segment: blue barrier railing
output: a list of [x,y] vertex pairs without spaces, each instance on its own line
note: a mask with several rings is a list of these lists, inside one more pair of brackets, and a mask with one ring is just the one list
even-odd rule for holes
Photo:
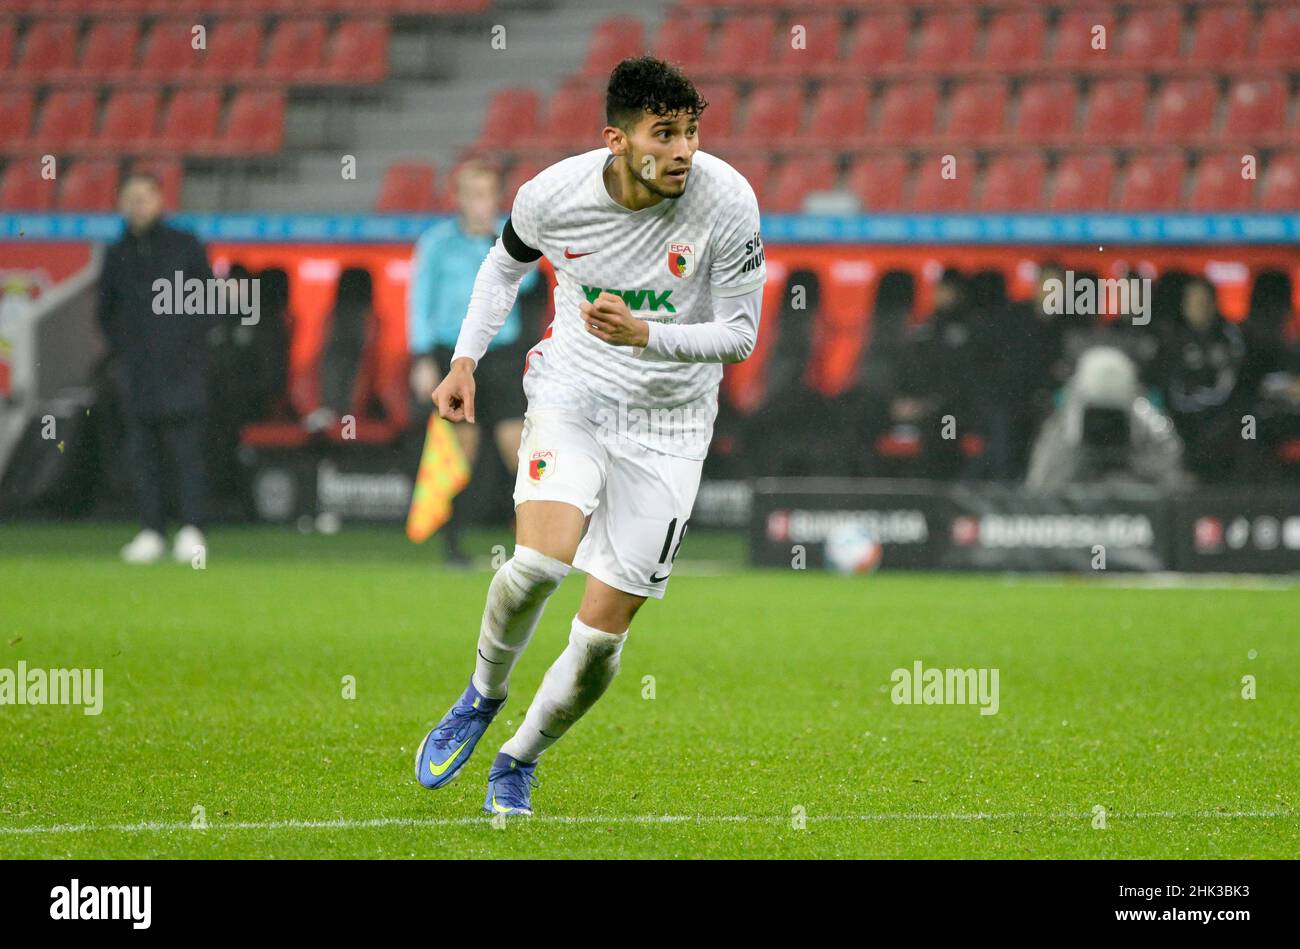
[[[763,236],[766,243],[867,244],[890,245],[927,244],[1101,244],[1223,245],[1300,243],[1300,213],[1179,214],[1136,214],[1084,213],[1076,214],[976,214],[924,215],[902,214],[822,216],[791,214],[763,215]],[[210,242],[411,243],[441,215],[187,213],[171,216],[171,221]],[[114,239],[120,231],[121,219],[111,214],[38,214],[0,213],[0,240],[65,241],[102,241]]]

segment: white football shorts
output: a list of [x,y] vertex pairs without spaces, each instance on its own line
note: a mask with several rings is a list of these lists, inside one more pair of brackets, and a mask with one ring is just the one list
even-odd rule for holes
[[610,437],[580,412],[558,409],[529,410],[525,416],[514,496],[515,507],[529,500],[566,501],[591,519],[574,558],[575,567],[615,588],[636,595],[661,599],[686,530],[699,485],[703,462],[658,452],[625,439]]

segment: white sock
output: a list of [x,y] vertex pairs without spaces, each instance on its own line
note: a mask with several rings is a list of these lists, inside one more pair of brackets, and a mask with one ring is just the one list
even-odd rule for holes
[[573,621],[568,645],[547,672],[522,724],[514,736],[500,750],[521,762],[534,762],[544,750],[554,744],[602,695],[618,671],[622,647],[628,632],[613,634],[588,626],[575,617]]
[[499,568],[491,582],[481,624],[473,685],[485,697],[496,699],[506,696],[509,675],[525,648],[542,614],[547,600],[571,569],[569,565],[531,548],[516,545],[513,557]]

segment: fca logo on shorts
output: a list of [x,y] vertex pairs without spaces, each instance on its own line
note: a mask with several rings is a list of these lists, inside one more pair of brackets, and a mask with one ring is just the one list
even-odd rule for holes
[[529,464],[529,476],[532,481],[539,482],[545,478],[554,467],[555,455],[554,450],[540,450],[532,453]]

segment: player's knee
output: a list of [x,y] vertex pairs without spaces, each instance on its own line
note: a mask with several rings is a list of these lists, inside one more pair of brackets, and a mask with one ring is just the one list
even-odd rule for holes
[[518,587],[521,588],[528,600],[535,601],[549,597],[557,588],[571,569],[569,564],[528,547],[516,545],[513,557],[507,564]]

